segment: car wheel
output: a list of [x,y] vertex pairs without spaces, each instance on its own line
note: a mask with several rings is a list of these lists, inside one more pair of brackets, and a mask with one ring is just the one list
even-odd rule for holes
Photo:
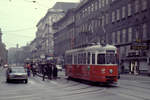
[[28,80],[26,78],[25,83],[28,83]]

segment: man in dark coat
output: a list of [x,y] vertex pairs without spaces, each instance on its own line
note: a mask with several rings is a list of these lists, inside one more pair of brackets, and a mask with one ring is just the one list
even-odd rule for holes
[[57,76],[58,70],[55,64],[53,64],[53,78],[56,79],[57,79]]
[[43,63],[42,68],[43,80],[44,81],[45,81],[46,71],[46,67]]
[[48,69],[47,67],[48,75],[48,79],[50,79],[51,81],[52,75],[52,65],[53,64],[49,63],[47,65]]

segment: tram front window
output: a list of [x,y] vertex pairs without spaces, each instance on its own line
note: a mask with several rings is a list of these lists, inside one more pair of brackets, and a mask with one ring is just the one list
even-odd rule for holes
[[116,54],[106,54],[105,60],[106,58],[106,64],[117,64],[117,59]]
[[97,57],[97,64],[105,64],[105,54],[98,54]]

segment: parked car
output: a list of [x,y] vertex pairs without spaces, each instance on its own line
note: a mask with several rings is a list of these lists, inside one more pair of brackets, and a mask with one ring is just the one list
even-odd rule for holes
[[6,81],[9,82],[13,80],[20,80],[26,82],[24,83],[28,83],[28,78],[26,70],[25,71],[24,67],[9,67],[6,71]]
[[2,67],[4,68],[8,68],[9,67],[8,64],[6,64]]
[[62,66],[57,64],[56,66],[58,70],[58,71],[62,71]]

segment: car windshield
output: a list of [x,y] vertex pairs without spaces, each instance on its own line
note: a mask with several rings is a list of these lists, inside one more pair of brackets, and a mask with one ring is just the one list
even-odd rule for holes
[[23,68],[12,68],[11,71],[13,73],[25,73],[25,69]]

